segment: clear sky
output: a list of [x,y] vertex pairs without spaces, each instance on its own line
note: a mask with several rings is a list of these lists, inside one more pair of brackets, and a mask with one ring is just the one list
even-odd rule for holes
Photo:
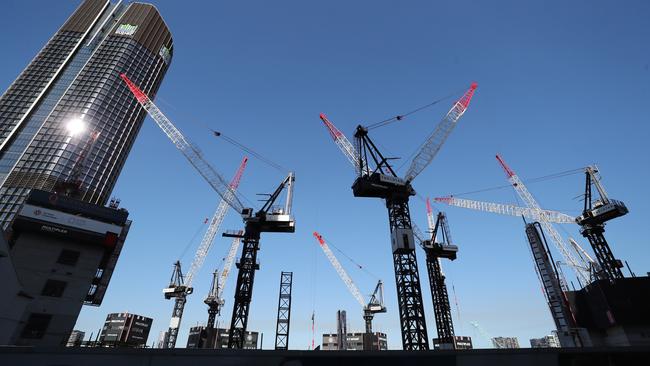
[[[648,220],[648,198],[650,66],[650,4],[646,1],[555,1],[533,2],[509,1],[320,1],[232,1],[154,1],[173,33],[175,56],[155,102],[200,147],[216,168],[230,178],[244,154],[224,141],[211,136],[201,124],[208,125],[249,146],[274,161],[296,171],[296,234],[264,234],[248,329],[264,332],[264,349],[273,347],[280,271],[294,271],[290,349],[306,349],[311,343],[311,313],[315,312],[317,345],[321,334],[335,331],[335,310],[347,309],[350,330],[363,331],[361,310],[310,235],[315,229],[385,283],[388,313],[375,316],[375,330],[388,332],[389,348],[400,349],[401,343],[386,209],[380,200],[354,198],[350,188],[355,174],[320,123],[318,115],[322,111],[350,137],[357,123],[370,123],[399,114],[466,87],[474,80],[480,84],[471,106],[434,161],[414,182],[415,189],[426,197],[479,190],[507,183],[493,155],[499,151],[524,180],[597,163],[611,197],[625,201],[631,213],[608,224],[606,234],[616,256],[627,261],[638,276],[650,271],[650,244],[642,232]],[[76,329],[96,333],[108,312],[128,311],[154,318],[150,345],[168,325],[173,303],[163,299],[161,289],[168,284],[173,263],[217,204],[219,199],[148,117],[113,193],[130,212],[133,225],[102,307],[83,307]],[[460,247],[458,261],[443,263],[449,286],[454,285],[461,315],[454,310],[456,335],[471,335],[479,348],[489,344],[468,322],[476,321],[492,336],[518,336],[521,346],[529,346],[528,339],[549,334],[554,327],[534,270],[521,219],[437,205],[448,213],[454,240]],[[0,88],[4,91],[77,6],[79,1],[10,1],[3,2],[0,14]],[[371,132],[386,155],[407,158],[452,105],[447,101],[393,125]],[[579,174],[529,185],[543,207],[578,215],[585,178]],[[195,284],[195,294],[189,297],[178,342],[184,348],[189,326],[207,321],[205,298],[213,269],[218,266],[231,242],[219,236]],[[273,190],[284,175],[254,159],[243,177],[240,191],[249,198]],[[437,336],[422,252],[418,252],[429,338]],[[372,291],[376,279],[339,257],[364,294]],[[473,199],[517,204],[511,188],[464,196]],[[226,305],[220,322],[230,323],[235,274],[226,286]],[[411,203],[412,219],[422,227],[427,226],[423,202],[416,198]],[[231,211],[221,230],[241,228],[241,220]],[[564,225],[560,232],[570,234],[588,248],[576,225]],[[187,269],[202,232],[181,259]]]

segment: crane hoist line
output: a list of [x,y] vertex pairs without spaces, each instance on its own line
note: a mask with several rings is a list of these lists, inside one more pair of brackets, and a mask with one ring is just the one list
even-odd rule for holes
[[354,146],[334,125],[324,114],[319,115],[334,141],[353,166],[358,175],[351,188],[355,197],[379,198],[385,200],[388,214],[399,310],[403,350],[428,350],[429,346],[415,248],[415,228],[411,221],[409,205],[409,197],[416,194],[411,183],[432,161],[468,107],[477,87],[477,83],[472,83],[468,90],[458,99],[422,145],[421,149],[416,154],[404,177],[398,177],[388,160],[379,150],[368,134],[369,128],[360,125],[356,127]]
[[353,281],[347,273],[327,244],[321,234],[314,232],[313,235],[315,237],[324,253],[350,292],[361,306],[363,310],[363,316],[365,323],[365,331],[363,339],[364,350],[372,350],[372,322],[375,313],[386,313],[386,308],[383,299],[383,282],[379,280],[372,295],[367,302]]

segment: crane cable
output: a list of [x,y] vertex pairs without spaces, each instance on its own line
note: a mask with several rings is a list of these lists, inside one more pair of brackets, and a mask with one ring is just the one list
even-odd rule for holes
[[214,136],[223,138],[227,142],[247,153],[253,156],[264,163],[284,174],[290,171],[281,165],[265,157],[261,154],[255,151],[232,138],[220,132],[213,129],[209,128]]
[[[583,167],[581,168],[574,169],[552,174],[530,179],[521,181],[527,184],[536,183],[548,180],[561,178],[567,176],[583,172],[585,168]],[[501,185],[478,190],[459,193],[448,195],[456,197],[480,193],[512,187],[511,183],[506,185]]]
[[204,221],[202,221],[201,225],[197,228],[195,232],[191,238],[188,242],[179,256],[179,260],[182,260],[185,255],[189,249],[190,247],[196,239],[198,235],[201,231],[204,225],[208,223],[209,219],[205,217]]
[[374,274],[366,269],[366,268],[357,262],[352,258],[345,253],[335,245],[328,239],[327,241],[327,245],[334,248],[337,251],[346,258],[357,267],[364,272],[375,279],[379,280],[379,277]]
[[393,117],[385,119],[381,121],[370,124],[366,126],[367,130],[379,128],[385,126],[394,122],[403,120],[406,117],[425,109],[433,106],[454,96],[459,94],[465,90],[463,89],[452,93],[446,96],[419,107],[413,110],[407,112],[403,114],[397,115]]

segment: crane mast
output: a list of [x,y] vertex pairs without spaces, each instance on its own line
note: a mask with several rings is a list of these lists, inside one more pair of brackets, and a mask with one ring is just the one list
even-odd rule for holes
[[565,294],[565,290],[558,270],[549,249],[543,230],[539,222],[526,223],[526,233],[535,264],[536,270],[544,291],[545,297],[553,319],[556,326],[558,339],[562,347],[576,347],[584,345],[581,341],[576,327],[576,323]]
[[[337,145],[355,168],[357,177],[352,187],[354,197],[384,198],[388,212],[399,309],[403,350],[428,350],[429,346],[415,250],[415,231],[410,217],[409,197],[416,194],[411,185],[412,180],[428,166],[442,146],[460,118],[465,112],[477,87],[477,83],[473,83],[461,98],[457,100],[432,134],[428,137],[411,163],[404,179],[399,177],[368,135],[368,129],[360,125],[356,129],[354,147],[327,118],[321,115],[321,119]],[[374,164],[374,170],[369,165],[371,160]]]
[[[232,234],[226,233],[222,235],[242,239],[243,246],[240,260],[237,264],[238,272],[231,323],[230,327],[228,348],[234,348],[239,349],[243,348],[244,339],[247,326],[255,273],[259,268],[257,261],[261,232],[274,232],[293,233],[295,229],[295,222],[292,215],[292,200],[295,177],[292,171],[286,177],[269,197],[261,209],[254,213],[252,209],[245,209],[243,213],[245,229],[243,234]],[[283,207],[274,206],[275,201],[284,190],[286,190],[286,200]]]
[[547,216],[533,197],[519,177],[507,165],[500,155],[495,155],[498,161],[504,170],[508,180],[520,197],[528,207],[536,211],[541,219],[539,222],[543,227],[545,232],[550,235],[555,245],[562,255],[565,260],[572,266],[579,279],[585,284],[590,283],[589,269],[590,265],[576,259],[566,246],[562,238],[549,221]]
[[441,349],[456,349],[456,344],[450,303],[440,258],[446,258],[454,261],[457,256],[458,247],[451,242],[451,237],[446,215],[442,212],[438,213],[437,218],[433,219],[433,213],[428,198],[427,201],[427,217],[431,234],[431,239],[423,242],[423,248],[426,254],[426,261],[430,287],[431,292],[439,344]]

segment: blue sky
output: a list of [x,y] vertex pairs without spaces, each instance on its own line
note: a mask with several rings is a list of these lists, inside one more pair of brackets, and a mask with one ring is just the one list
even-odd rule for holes
[[[336,309],[347,309],[350,330],[363,330],[362,312],[310,235],[315,229],[385,282],[388,313],[375,316],[375,329],[387,332],[391,349],[401,348],[386,208],[380,200],[354,198],[350,188],[355,174],[317,118],[322,111],[350,137],[357,123],[371,123],[421,106],[477,81],[479,86],[472,104],[433,163],[413,184],[423,196],[438,196],[502,185],[507,182],[493,155],[498,151],[524,180],[597,163],[611,197],[626,201],[631,214],[608,224],[606,234],[616,256],[627,261],[638,276],[650,270],[650,245],[642,235],[650,202],[647,193],[650,128],[647,108],[650,95],[649,3],[645,1],[612,2],[606,1],[541,2],[495,1],[438,2],[260,1],[222,2],[216,1],[154,1],[174,35],[175,56],[155,102],[202,149],[216,168],[230,178],[244,153],[208,133],[202,124],[210,125],[296,172],[295,212],[297,233],[263,235],[248,329],[264,332],[264,348],[273,347],[280,271],[294,271],[290,349],[306,349],[311,342],[311,313],[316,313],[316,343],[320,344],[320,334],[334,331]],[[173,303],[163,299],[161,289],[168,283],[173,264],[219,200],[150,119],[146,120],[113,193],[131,213],[133,226],[102,307],[84,307],[76,328],[96,333],[108,312],[129,311],[155,318],[149,344],[168,326]],[[522,225],[518,218],[437,206],[447,211],[453,236],[460,249],[458,261],[443,263],[449,284],[455,287],[461,316],[454,311],[456,334],[472,336],[477,347],[489,345],[468,323],[476,320],[491,336],[517,336],[524,347],[530,338],[546,335],[554,328],[533,268]],[[76,7],[78,1],[5,1],[1,15],[0,89],[4,91]],[[371,132],[386,155],[408,157],[451,106],[447,101],[402,122]],[[584,176],[574,175],[528,186],[543,207],[578,215]],[[227,250],[229,240],[218,237],[188,301],[178,344],[185,346],[188,327],[207,320],[204,299],[212,272]],[[239,190],[248,197],[273,190],[284,176],[261,162],[251,160]],[[418,256],[430,339],[437,335],[422,252]],[[340,258],[363,293],[371,292],[377,280]],[[474,199],[517,204],[511,188],[465,196]],[[411,203],[412,219],[425,228],[424,204],[416,197]],[[226,286],[226,306],[221,321],[229,324],[235,275]],[[241,228],[241,220],[231,212],[221,230]],[[581,240],[576,225],[564,225],[565,232]],[[188,268],[198,238],[182,259]]]

